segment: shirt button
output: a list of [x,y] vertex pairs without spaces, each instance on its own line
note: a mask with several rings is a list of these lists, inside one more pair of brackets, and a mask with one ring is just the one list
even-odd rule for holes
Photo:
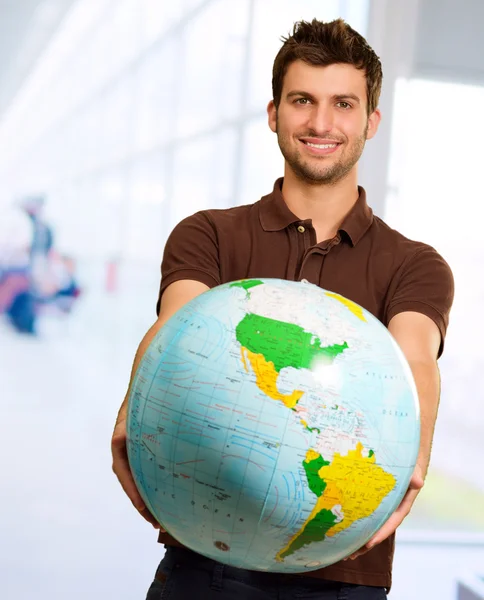
[[298,232],[303,233],[305,232],[305,227],[301,225],[297,227]]

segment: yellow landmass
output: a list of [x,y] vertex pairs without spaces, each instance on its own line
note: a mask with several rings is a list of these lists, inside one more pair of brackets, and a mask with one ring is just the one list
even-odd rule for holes
[[367,321],[364,315],[361,307],[355,303],[338,294],[331,292],[326,292],[326,295],[337,300],[347,307],[356,317],[365,322]]
[[[374,455],[366,457],[362,455],[363,446],[359,441],[355,450],[351,450],[344,457],[336,453],[330,465],[324,466],[318,471],[319,477],[325,481],[326,485],[323,493],[317,500],[313,510],[300,529],[278,553],[275,558],[279,562],[284,561],[281,557],[304,531],[307,525],[324,509],[331,511],[335,506],[340,506],[344,517],[340,522],[328,529],[326,535],[331,537],[347,528],[357,520],[370,516],[378,507],[383,499],[394,487],[396,483],[395,477],[376,464]],[[306,454],[305,462],[309,462],[318,458],[321,455],[311,448]]]
[[[308,452],[307,450],[306,455],[305,462],[308,463],[313,462],[311,461],[315,460],[320,457],[320,454],[314,450],[312,449],[308,449]],[[301,422],[305,424],[303,421]]]
[[256,376],[256,384],[263,393],[275,400],[283,402],[286,407],[291,409],[295,407],[302,396],[305,392],[298,390],[294,390],[291,394],[287,395],[281,394],[277,388],[277,384],[278,372],[275,370],[274,363],[270,361],[266,361],[263,355],[250,352],[247,348],[241,347],[242,361],[247,372],[248,370],[247,363],[245,358],[246,355]]
[[395,487],[396,482],[395,477],[376,464],[375,455],[369,456],[362,456],[363,446],[359,441],[356,450],[350,450],[344,457],[336,453],[331,464],[320,469],[318,475],[328,483],[334,482],[340,490],[342,511],[344,515],[344,519],[329,530],[327,535],[332,536],[349,527],[353,522],[371,515],[378,507],[386,495]]

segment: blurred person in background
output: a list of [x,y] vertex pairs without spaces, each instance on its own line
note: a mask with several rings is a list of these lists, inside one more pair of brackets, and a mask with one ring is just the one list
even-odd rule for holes
[[367,204],[365,190],[358,185],[357,165],[367,141],[376,135],[381,117],[378,105],[383,80],[380,59],[362,36],[340,19],[329,23],[317,21],[296,23],[292,34],[286,38],[273,64],[273,98],[267,107],[269,128],[277,135],[278,143],[285,160],[284,177],[276,180],[273,191],[254,204],[226,209],[201,211],[181,221],[170,234],[163,256],[161,285],[157,308],[158,318],[141,342],[134,361],[128,391],[120,409],[112,438],[113,469],[131,502],[155,528],[161,528],[144,503],[131,476],[126,449],[126,420],[130,387],[143,354],[163,324],[188,301],[216,285],[245,278],[272,277],[297,280],[306,279],[357,302],[381,320],[398,342],[410,365],[418,389],[421,411],[421,443],[417,464],[406,495],[397,510],[365,546],[342,562],[298,576],[253,572],[223,565],[184,548],[162,528],[158,538],[167,551],[157,570],[146,599],[233,599],[306,598],[333,600],[377,600],[386,598],[391,586],[395,531],[409,512],[423,484],[427,472],[440,392],[440,382],[437,361],[442,352],[453,296],[453,273],[436,250],[424,243],[410,240],[378,219]]
[[[0,314],[6,314],[16,329],[19,325],[21,330],[31,331],[33,326],[32,312],[28,308],[25,299],[28,295],[29,283],[30,248],[33,236],[33,230],[31,221],[26,213],[18,205],[5,207],[0,215]],[[22,311],[22,303],[26,309]]]
[[45,198],[41,196],[28,197],[21,201],[20,205],[31,220],[33,227],[33,237],[30,246],[30,252],[32,257],[43,256],[47,256],[53,245],[54,237],[52,227],[47,224],[43,216],[43,212],[45,207]]
[[75,300],[81,293],[75,277],[75,263],[71,257],[58,253],[54,248],[54,238],[53,229],[42,216],[46,199],[42,196],[30,196],[21,200],[16,207],[10,210],[10,215],[15,215],[15,219],[10,218],[10,226],[16,225],[9,235],[2,236],[0,263],[0,314],[4,313],[16,332],[37,335],[37,320],[40,313],[48,307],[65,313],[70,311]]

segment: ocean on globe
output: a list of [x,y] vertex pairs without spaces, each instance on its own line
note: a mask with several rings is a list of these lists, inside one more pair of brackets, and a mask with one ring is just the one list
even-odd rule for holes
[[270,279],[248,279],[220,285],[188,302],[159,330],[140,363],[132,385],[128,405],[128,455],[135,482],[150,511],[176,540],[199,554],[236,567],[253,570],[291,573],[311,571],[335,563],[363,546],[397,508],[409,484],[419,449],[419,409],[417,392],[408,363],[389,331],[370,313],[348,299],[309,283]]

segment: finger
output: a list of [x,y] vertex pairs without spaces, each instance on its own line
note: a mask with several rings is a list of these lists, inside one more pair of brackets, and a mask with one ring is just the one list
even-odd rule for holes
[[352,554],[343,560],[354,560],[360,556],[364,555],[365,554],[369,551],[370,548],[369,548],[365,545],[357,551]]
[[424,479],[422,475],[421,470],[419,467],[417,467],[412,475],[409,486],[409,488],[416,489],[421,489],[424,485]]
[[399,524],[404,520],[399,518],[394,518],[394,514],[385,524],[369,541],[366,545],[369,551],[375,546],[381,543],[396,531]]
[[352,560],[366,553],[374,547],[382,542],[395,532],[398,527],[404,519],[404,515],[395,512],[375,535],[360,549],[348,557],[348,559]]
[[159,529],[161,533],[166,533],[166,531],[160,524],[148,509],[146,506],[145,507],[139,510],[140,514],[149,522],[152,524],[155,529]]
[[418,490],[422,489],[424,485],[424,481],[423,478],[419,477],[413,477],[409,485],[409,488],[413,490]]
[[343,560],[354,560],[360,556],[365,554],[375,546],[382,542],[394,532],[396,528],[393,522],[391,523],[388,521],[365,545],[355,552],[350,555]]
[[160,525],[156,519],[148,509],[137,489],[130,471],[123,470],[117,472],[118,479],[125,492],[131,501],[133,505],[143,517],[147,521],[156,529],[161,529]]
[[113,458],[113,470],[117,477],[124,491],[134,506],[147,521],[152,524],[154,528],[161,529],[159,523],[147,508],[140,494],[134,481],[127,456],[125,446],[118,445],[113,442],[112,448]]
[[399,506],[395,512],[392,516],[397,515],[403,520],[409,513],[419,493],[419,489],[409,489],[406,493],[401,502]]
[[128,460],[126,450],[121,447],[116,447],[113,442],[113,447],[112,451],[113,457],[113,470],[117,477],[123,489],[137,509],[141,510],[145,508],[145,504],[140,495],[134,482]]
[[417,481],[414,487],[408,489],[396,511],[392,515],[377,533],[361,548],[343,560],[354,560],[366,553],[374,547],[382,542],[393,534],[409,513],[414,502],[422,486],[419,486]]
[[397,528],[398,528],[410,511],[411,503],[409,505],[402,502],[400,506],[374,536],[367,542],[366,546],[370,549],[382,542],[395,532]]

